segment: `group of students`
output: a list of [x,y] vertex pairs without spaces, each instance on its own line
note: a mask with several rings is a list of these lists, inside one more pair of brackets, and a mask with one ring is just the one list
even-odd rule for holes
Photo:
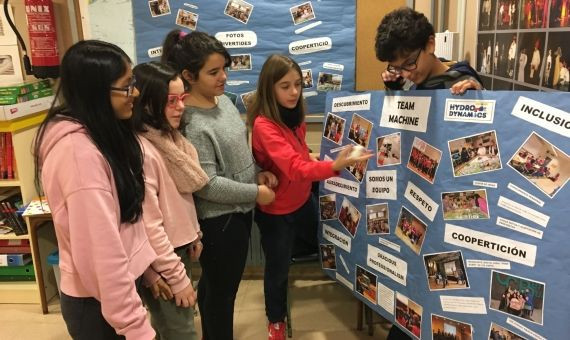
[[[62,315],[73,339],[160,339],[196,338],[192,307],[197,302],[200,310],[203,339],[232,339],[234,302],[246,261],[251,227],[254,217],[261,232],[261,242],[266,258],[264,288],[269,339],[284,339],[288,271],[293,240],[304,234],[307,245],[315,244],[316,235],[302,232],[314,228],[318,216],[311,193],[311,183],[339,174],[346,167],[372,157],[370,152],[351,157],[351,147],[344,148],[334,161],[322,161],[310,155],[306,142],[305,105],[302,96],[302,73],[298,63],[283,55],[271,55],[263,65],[247,120],[252,133],[251,150],[247,138],[247,128],[230,99],[223,95],[231,58],[221,42],[206,33],[173,30],[165,38],[161,62],[151,62],[133,67],[129,57],[116,45],[94,40],[80,41],[67,50],[61,64],[61,80],[57,91],[60,105],[52,107],[38,131],[34,147],[37,185],[42,185],[52,212],[60,253]],[[376,46],[379,59],[388,60],[391,66],[383,78],[401,84],[402,77],[420,84],[425,80],[448,71],[433,54],[434,40],[433,28],[421,14],[409,9],[400,9],[388,15],[379,26]],[[383,26],[419,21],[413,29],[432,28],[413,38],[413,45],[382,43],[392,33]],[[461,65],[441,83],[455,82],[451,92],[458,93],[482,86],[472,77],[457,77]],[[202,272],[196,293],[191,281],[190,261],[200,260]],[[149,323],[143,301],[151,316]]]

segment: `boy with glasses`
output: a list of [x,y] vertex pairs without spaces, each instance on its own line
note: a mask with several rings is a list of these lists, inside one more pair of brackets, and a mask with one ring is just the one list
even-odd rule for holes
[[458,62],[449,67],[434,55],[435,47],[435,33],[433,27],[424,15],[409,8],[401,8],[388,13],[382,20],[377,29],[375,48],[377,58],[381,61],[388,62],[387,70],[382,73],[382,78],[387,88],[395,90],[408,89],[416,90],[449,88],[453,94],[462,94],[468,89],[483,89],[480,78],[475,70],[466,62]]

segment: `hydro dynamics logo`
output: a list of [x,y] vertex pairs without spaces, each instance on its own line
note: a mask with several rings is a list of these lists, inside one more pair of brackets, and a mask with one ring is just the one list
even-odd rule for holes
[[481,123],[492,123],[494,114],[495,102],[494,100],[465,100],[447,99],[446,101],[445,118],[443,119],[450,121],[474,122]]

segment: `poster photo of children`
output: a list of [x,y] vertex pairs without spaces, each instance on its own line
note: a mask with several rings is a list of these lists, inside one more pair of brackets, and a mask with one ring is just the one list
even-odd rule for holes
[[497,25],[496,23],[497,30],[516,29],[518,24],[519,10],[518,6],[520,0],[498,0]]
[[314,19],[316,18],[311,2],[310,1],[290,8],[290,11],[294,25],[298,25]]
[[340,91],[341,89],[343,76],[338,74],[334,74],[325,72],[319,72],[318,78],[317,91],[323,91],[321,92],[332,91]]
[[191,30],[196,30],[198,19],[198,14],[188,11],[181,9],[179,9],[177,14],[176,23],[178,25],[187,28]]
[[355,236],[361,216],[361,214],[355,206],[345,197],[344,197],[342,202],[340,211],[338,216],[338,220],[350,234],[353,238]]
[[320,215],[320,219],[323,221],[328,220],[332,220],[337,218],[336,205],[336,194],[330,194],[324,195],[319,197]]
[[520,20],[519,29],[547,28],[548,23],[548,0],[521,0],[521,7]]
[[479,31],[494,30],[495,28],[495,24],[496,20],[495,20],[497,1],[487,0],[480,1],[479,16]]
[[471,324],[466,323],[435,314],[431,314],[432,340],[469,340],[473,339],[473,328]]
[[307,88],[311,88],[314,86],[312,74],[312,70],[310,69],[303,69],[302,72],[302,86],[304,89]]
[[497,33],[495,39],[495,48],[494,55],[496,50],[498,50],[498,55],[497,68],[493,70],[495,71],[493,74],[505,78],[514,79],[516,75],[515,72],[515,66],[517,59],[517,45],[517,37],[516,33]]
[[477,55],[477,71],[482,74],[493,74],[495,68],[493,64],[494,60],[494,34],[478,34]]
[[346,167],[345,168],[360,184],[364,178],[364,176],[366,172],[368,162],[368,158],[367,160],[357,162],[353,164]]
[[545,64],[542,85],[546,87],[561,91],[569,91],[570,81],[569,60],[570,62],[570,43],[567,32],[549,32],[548,37],[548,44],[546,50]]
[[551,0],[550,3],[550,10],[549,15],[550,19],[550,23],[549,27],[551,28],[566,27],[570,27],[570,18],[569,5],[567,1],[561,0]]
[[356,264],[355,279],[355,287],[356,292],[373,303],[377,305],[377,276],[371,272]]
[[448,142],[454,177],[467,176],[502,169],[502,167],[497,139],[495,130],[460,138]]
[[544,283],[516,276],[498,271],[492,270],[491,273],[489,308],[519,318],[541,325],[543,325],[543,312],[545,289]]
[[335,249],[334,245],[330,244],[320,244],[320,253],[321,257],[322,269],[332,270],[336,270],[336,260]]
[[551,143],[533,131],[508,162],[510,166],[531,183],[552,199],[559,190],[563,188],[570,178],[570,157]]
[[522,82],[538,85],[540,82],[540,73],[544,62],[543,58],[544,54],[544,46],[546,33],[542,32],[532,32],[527,33],[520,33],[519,36],[518,58],[517,69],[515,80]]
[[474,190],[451,192],[443,192],[441,195],[443,215],[443,220],[460,220],[483,219],[490,219],[486,189],[477,189],[479,190]]
[[348,138],[355,143],[364,147],[364,148],[368,148],[368,147],[373,125],[374,124],[370,121],[357,114],[353,114],[351,122],[350,127]]
[[224,14],[231,17],[236,20],[246,25],[252,13],[254,5],[242,0],[229,0],[224,11]]
[[328,113],[323,133],[323,137],[331,141],[336,144],[340,145],[341,143],[346,121],[345,119],[332,113]]
[[489,340],[527,340],[527,338],[525,338],[493,322],[492,322],[490,327],[489,336]]
[[379,137],[376,140],[376,144],[377,146],[376,151],[377,155],[376,160],[376,165],[379,167],[401,164],[401,137],[400,132],[399,132]]
[[418,255],[420,254],[427,230],[427,224],[426,224],[402,205],[395,231],[395,235],[401,239],[410,249]]
[[442,152],[424,141],[416,137],[414,137],[413,145],[412,146],[408,163],[406,167],[425,180],[432,184],[434,183],[437,170],[442,156]]
[[399,292],[396,292],[395,300],[396,298],[395,306],[396,312],[395,319],[397,324],[403,329],[411,334],[417,339],[419,340],[421,336],[421,327],[422,319],[423,307]]
[[251,70],[252,68],[251,54],[241,54],[237,55],[231,55],[230,58],[231,60],[229,68],[230,71],[234,71]]
[[169,2],[168,0],[150,0],[148,1],[150,12],[152,17],[156,17],[170,14],[171,12]]
[[252,101],[253,100],[253,96],[256,92],[256,90],[254,90],[244,93],[241,94],[240,97],[245,108],[247,111],[248,106]]
[[424,262],[430,291],[459,289],[465,289],[470,287],[469,285],[464,262],[461,251],[452,251],[450,252],[436,253],[424,255]]
[[381,235],[390,233],[388,203],[380,203],[382,204],[366,205],[367,229],[367,235]]

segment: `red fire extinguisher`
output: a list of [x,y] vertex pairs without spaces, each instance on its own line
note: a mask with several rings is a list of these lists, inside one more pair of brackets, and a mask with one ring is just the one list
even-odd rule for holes
[[54,13],[52,0],[24,0],[29,36],[31,62],[24,42],[8,14],[8,0],[4,0],[4,11],[8,22],[16,34],[24,53],[24,66],[28,75],[33,75],[37,78],[55,78],[59,76],[59,53],[57,43],[57,38]]

